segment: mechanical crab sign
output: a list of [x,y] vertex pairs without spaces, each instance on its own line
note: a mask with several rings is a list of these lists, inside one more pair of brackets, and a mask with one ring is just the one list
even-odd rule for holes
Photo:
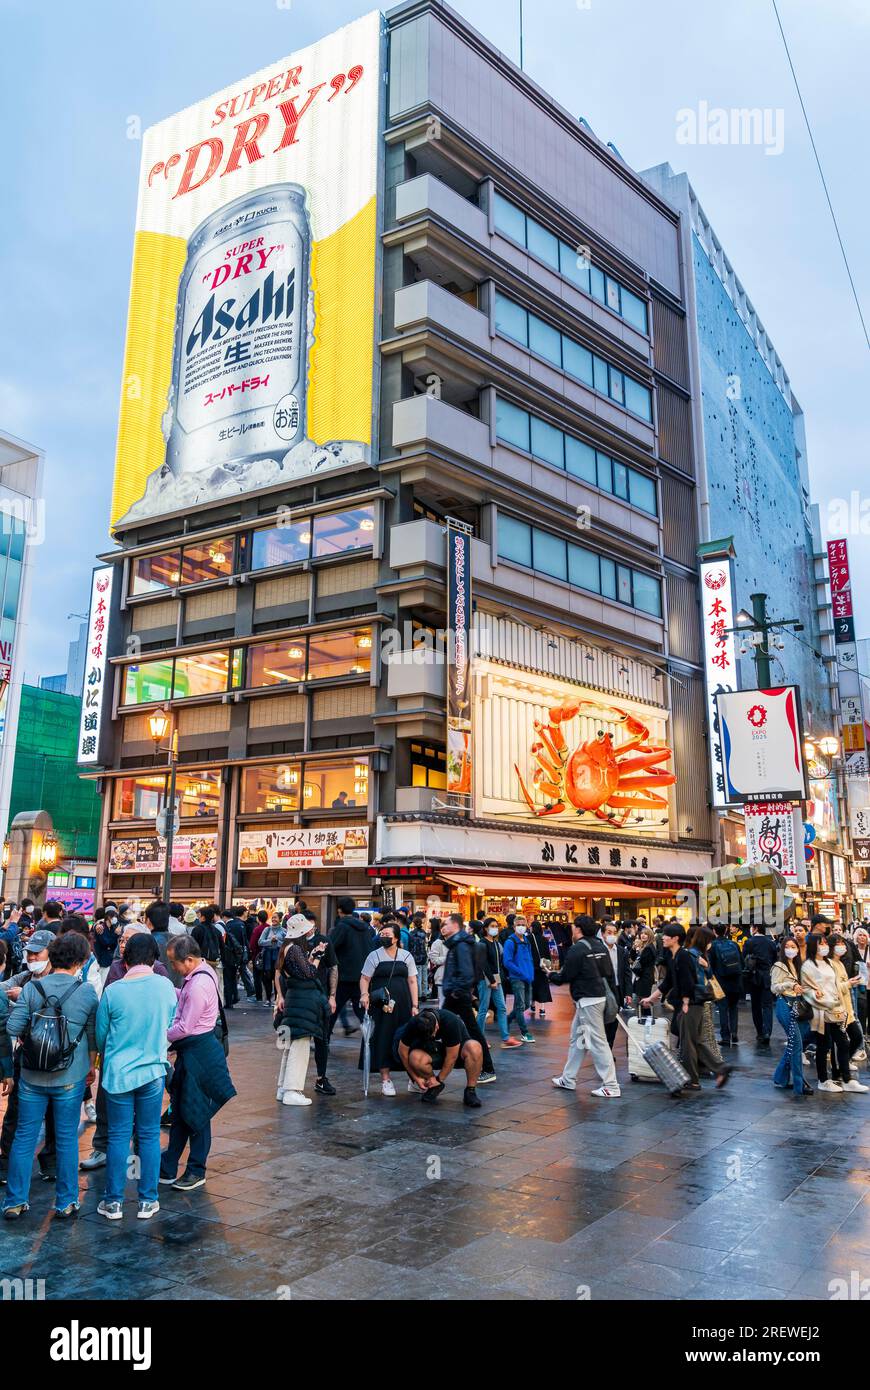
[[[676,775],[659,767],[673,756],[669,745],[651,743],[649,727],[622,707],[597,701],[579,700],[550,707],[548,723],[537,719],[533,725],[538,738],[529,749],[537,765],[532,776],[533,789],[529,791],[518,766],[514,765],[523,797],[535,817],[556,816],[588,813],[600,820],[623,827],[633,811],[668,810],[667,795],[658,790],[676,783]],[[621,722],[628,736],[625,742],[615,744],[612,734],[603,730],[571,749],[563,728],[579,715],[604,715],[608,722]]]

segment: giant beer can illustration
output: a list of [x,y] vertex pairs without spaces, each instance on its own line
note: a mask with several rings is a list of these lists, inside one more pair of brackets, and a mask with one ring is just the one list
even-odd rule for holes
[[176,479],[212,466],[233,470],[267,459],[278,461],[305,438],[310,234],[303,187],[281,182],[246,194],[211,214],[192,233],[178,291],[171,385],[163,431],[167,441],[166,464]]

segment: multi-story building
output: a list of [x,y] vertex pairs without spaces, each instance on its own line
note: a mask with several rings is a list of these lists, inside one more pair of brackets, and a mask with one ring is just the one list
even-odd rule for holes
[[68,694],[80,697],[82,692],[84,677],[84,670],[87,642],[87,621],[81,621],[78,636],[69,643],[67,668],[65,672],[41,678],[39,684],[42,689]]
[[10,799],[23,674],[24,648],[30,601],[31,573],[37,546],[44,538],[42,507],[44,452],[0,430],[0,604],[0,776],[0,822],[5,830],[9,822]]
[[[644,179],[682,213],[690,335],[690,372],[693,379],[702,547],[705,553],[730,557],[733,574],[733,612],[752,611],[751,595],[766,594],[769,619],[797,619],[801,626],[778,629],[767,643],[772,684],[799,686],[808,777],[807,819],[815,831],[814,858],[808,869],[807,907],[844,911],[850,897],[848,821],[837,763],[819,747],[839,734],[836,661],[827,570],[817,505],[811,502],[804,418],[781,358],[686,175],[664,164],[643,172]],[[743,815],[727,809],[720,797],[718,852],[726,863],[746,857]],[[749,638],[735,643],[733,685],[749,690],[758,684]]]
[[[137,504],[115,521],[116,548],[100,559],[114,575],[116,625],[105,676],[105,743],[87,743],[104,798],[97,892],[145,896],[159,887],[162,849],[153,822],[167,795],[166,753],[154,753],[148,715],[166,703],[177,730],[180,827],[172,894],[187,899],[289,900],[297,890],[329,921],[331,898],[348,891],[360,902],[390,897],[506,910],[524,900],[546,915],[610,905],[649,912],[673,905],[679,887],[695,884],[712,859],[697,581],[697,475],[684,256],[679,214],[605,145],[444,4],[416,0],[388,13],[380,28],[386,92],[379,116],[372,444],[356,460],[312,472],[260,474],[256,491],[188,500],[153,516]],[[471,661],[466,748],[471,771],[457,795],[448,790],[445,641],[448,520],[470,534]],[[329,269],[313,194],[314,337],[329,328],[324,278]],[[244,100],[268,100],[283,66],[248,81]],[[154,143],[155,199],[173,165]],[[347,266],[365,300],[367,267],[359,256]],[[184,264],[184,240],[177,240],[173,283]],[[363,325],[355,339],[359,356],[370,352]],[[200,246],[190,218],[188,259]]]

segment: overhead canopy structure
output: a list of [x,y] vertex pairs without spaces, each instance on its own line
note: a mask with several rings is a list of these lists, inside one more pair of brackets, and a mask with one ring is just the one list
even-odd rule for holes
[[457,887],[472,887],[487,895],[505,894],[515,896],[586,897],[645,898],[667,895],[660,890],[653,889],[641,883],[628,883],[614,879],[570,877],[566,875],[537,875],[521,874],[513,875],[476,871],[463,872],[439,870],[439,877]]

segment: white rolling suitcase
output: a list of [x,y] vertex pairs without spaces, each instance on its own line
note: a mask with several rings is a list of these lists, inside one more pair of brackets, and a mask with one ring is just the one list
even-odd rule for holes
[[663,1017],[657,1019],[653,1017],[641,1018],[638,1011],[637,1015],[626,1022],[622,1020],[627,1037],[627,1047],[629,1074],[632,1081],[649,1081],[661,1084],[659,1078],[644,1057],[644,1050],[659,1042],[669,1048],[670,1024],[669,1018]]

